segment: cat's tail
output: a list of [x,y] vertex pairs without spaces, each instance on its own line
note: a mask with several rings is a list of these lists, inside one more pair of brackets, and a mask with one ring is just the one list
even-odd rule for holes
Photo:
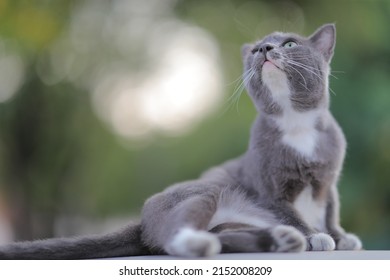
[[148,249],[142,245],[141,236],[141,225],[129,225],[119,231],[110,234],[70,238],[56,238],[43,240],[20,242],[14,243],[0,247],[0,259],[82,259],[103,258],[127,256],[146,255],[150,254]]

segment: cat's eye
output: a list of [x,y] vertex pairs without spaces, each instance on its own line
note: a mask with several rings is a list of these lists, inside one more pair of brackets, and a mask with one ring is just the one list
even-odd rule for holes
[[293,41],[289,41],[285,43],[284,42],[283,47],[287,48],[291,48],[297,46],[297,43]]

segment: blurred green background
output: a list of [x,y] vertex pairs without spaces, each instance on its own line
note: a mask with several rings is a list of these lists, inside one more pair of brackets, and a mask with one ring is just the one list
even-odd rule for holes
[[172,183],[196,177],[207,168],[243,153],[247,146],[249,129],[256,112],[244,91],[240,98],[233,94],[239,86],[242,67],[239,47],[246,42],[252,42],[275,30],[297,32],[308,36],[323,23],[334,22],[337,27],[337,42],[330,81],[333,92],[331,110],[343,128],[349,143],[343,174],[339,186],[342,205],[342,226],[362,237],[366,249],[390,249],[390,1],[315,1],[303,0],[295,1],[181,0],[54,1],[46,0],[0,0],[0,242],[93,232],[102,223],[109,230],[139,215],[143,200]]

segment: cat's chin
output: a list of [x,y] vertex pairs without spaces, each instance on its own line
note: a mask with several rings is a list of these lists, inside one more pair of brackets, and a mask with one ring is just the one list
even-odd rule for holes
[[281,99],[284,100],[290,95],[290,92],[288,84],[287,77],[284,71],[282,70],[272,62],[267,62],[263,64],[261,76],[265,84],[270,90],[274,97],[279,96],[281,96]]

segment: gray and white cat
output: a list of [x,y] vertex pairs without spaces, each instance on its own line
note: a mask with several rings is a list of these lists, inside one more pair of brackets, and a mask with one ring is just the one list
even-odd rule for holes
[[343,230],[339,223],[339,205],[337,183],[342,167],[346,146],[344,135],[329,110],[328,76],[335,45],[335,26],[327,23],[308,38],[296,34],[275,32],[252,44],[243,45],[244,79],[248,93],[259,113],[253,125],[248,150],[240,157],[208,170],[199,179],[174,185],[148,199],[143,207],[141,223],[129,226],[121,231],[107,235],[72,239],[64,238],[10,244],[0,248],[0,258],[33,259],[58,259],[87,258],[164,253],[185,257],[211,256],[223,252],[298,252],[306,250],[320,251],[339,250],[358,250],[363,247],[358,237]]

